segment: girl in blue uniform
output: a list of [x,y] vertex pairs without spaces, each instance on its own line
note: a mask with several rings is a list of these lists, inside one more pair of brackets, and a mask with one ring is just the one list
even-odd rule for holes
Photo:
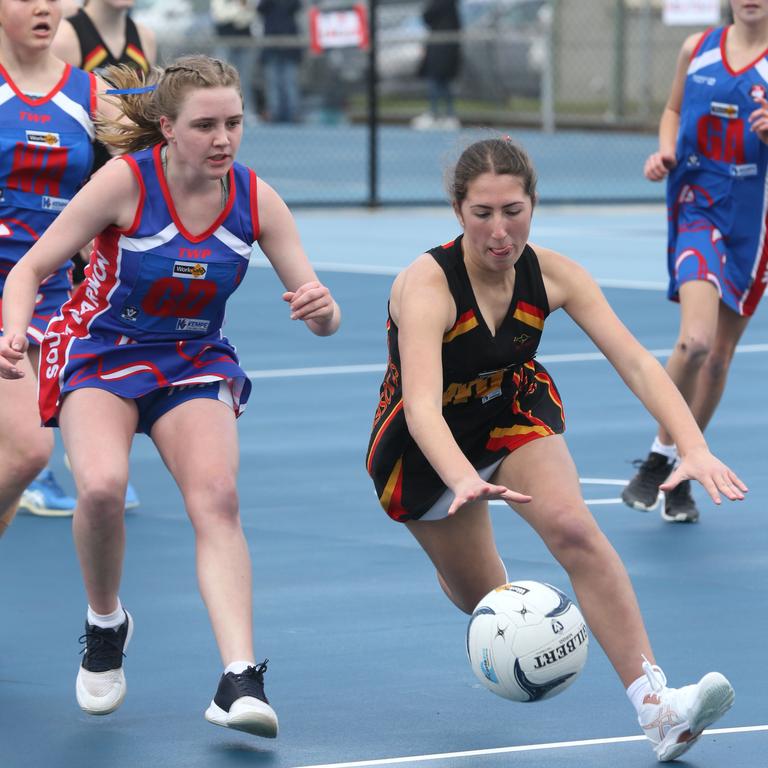
[[[45,424],[59,424],[79,492],[74,533],[89,602],[85,633],[86,649],[75,687],[80,707],[92,714],[106,714],[119,707],[126,693],[122,659],[133,629],[133,620],[118,598],[124,547],[123,505],[131,441],[137,430],[149,434],[180,488],[196,535],[198,577],[225,669],[205,717],[213,723],[269,737],[277,735],[277,718],[263,691],[264,664],[255,664],[252,636],[251,568],[239,517],[236,484],[238,453],[235,420],[247,402],[251,384],[222,328],[226,300],[244,279],[253,244],[257,241],[282,280],[291,318],[304,321],[311,332],[323,336],[337,331],[340,312],[327,288],[319,282],[303,250],[291,212],[273,189],[234,159],[242,137],[243,108],[237,72],[230,65],[203,56],[186,57],[164,70],[154,91],[122,96],[124,113],[134,124],[110,123],[101,135],[106,144],[128,154],[111,161],[88,182],[46,234],[15,267],[7,281],[3,336],[0,340],[0,375],[25,382],[26,323],[40,282],[92,238],[96,240],[84,283],[48,326],[43,342],[40,376],[40,410]],[[120,88],[141,90],[141,77],[126,67],[109,76]]]
[[582,500],[578,476],[563,437],[564,412],[553,380],[533,358],[548,314],[562,307],[596,344],[650,412],[671,431],[681,448],[682,462],[664,486],[670,489],[686,477],[700,480],[717,504],[722,496],[741,500],[746,489],[737,477],[711,454],[683,399],[657,361],[623,326],[585,270],[560,254],[528,243],[536,190],[535,174],[526,154],[509,140],[489,139],[467,147],[453,173],[452,201],[464,235],[421,256],[395,279],[390,294],[388,327],[389,357],[366,459],[381,504],[391,517],[404,523],[435,565],[442,589],[458,608],[470,614],[484,594],[508,580],[494,541],[487,500],[501,498],[528,522],[567,571],[588,624],[617,671],[659,760],[672,760],[687,750],[707,726],[729,709],[734,691],[721,673],[708,673],[696,684],[677,689],[667,687],[665,675],[656,665],[628,573]]
[[[93,157],[91,144],[94,134],[93,119],[97,112],[114,115],[117,110],[97,97],[104,84],[93,77],[58,60],[50,50],[61,16],[58,0],[0,0],[0,291],[11,268],[52,223],[89,175]],[[0,382],[0,536],[13,518],[21,493],[46,465],[53,446],[52,434],[40,428],[36,405],[35,376],[39,346],[49,319],[68,297],[71,284],[67,263],[53,271],[40,286],[26,331],[30,355],[21,363],[27,375],[23,384],[9,388],[6,382]],[[43,483],[35,482],[35,492],[23,503],[38,512],[50,514],[72,514],[75,500],[58,495],[55,505],[41,497],[58,487],[47,472]]]
[[[644,174],[652,182],[667,178],[669,298],[680,303],[681,317],[677,343],[665,367],[689,405],[701,430],[708,425],[720,400],[735,348],[762,296],[768,276],[768,184],[768,0],[731,0],[733,24],[689,36],[682,46],[671,91],[659,128],[659,149],[646,160]],[[659,486],[672,471],[679,453],[671,434],[661,424],[649,454],[622,494],[626,504],[642,510],[651,510],[658,504]],[[687,480],[666,494],[660,515],[667,522],[696,522],[699,516]]]

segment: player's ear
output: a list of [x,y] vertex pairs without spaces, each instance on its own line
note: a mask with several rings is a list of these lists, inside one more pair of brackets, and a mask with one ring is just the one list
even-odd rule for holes
[[175,141],[173,122],[166,116],[161,116],[159,122],[159,126],[162,133],[167,142],[171,143]]
[[460,210],[460,207],[456,201],[454,200],[452,204],[453,209],[458,221],[462,228],[464,228],[464,222],[463,217]]

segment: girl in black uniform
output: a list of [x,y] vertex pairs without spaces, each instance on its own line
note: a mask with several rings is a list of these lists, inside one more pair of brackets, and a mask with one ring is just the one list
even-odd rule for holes
[[684,458],[662,487],[668,490],[687,477],[701,481],[716,503],[743,498],[746,487],[732,471],[713,456],[679,392],[656,359],[638,343],[613,312],[596,284],[582,267],[551,250],[527,244],[536,196],[534,171],[525,152],[508,140],[490,139],[471,144],[460,157],[453,175],[451,197],[464,235],[419,257],[395,279],[390,295],[388,328],[389,360],[367,454],[367,465],[382,506],[393,519],[404,522],[433,562],[443,591],[462,610],[469,614],[484,595],[508,579],[495,545],[487,500],[503,499],[533,527],[568,573],[586,619],[620,677],[660,760],[672,760],[687,750],[702,731],[731,706],[734,691],[721,673],[708,673],[697,684],[668,689],[663,672],[656,665],[632,586],[621,560],[592,517],[581,496],[578,475],[563,438],[564,419],[561,401],[550,375],[533,359],[548,313],[562,307],[593,340],[648,410],[673,436]]

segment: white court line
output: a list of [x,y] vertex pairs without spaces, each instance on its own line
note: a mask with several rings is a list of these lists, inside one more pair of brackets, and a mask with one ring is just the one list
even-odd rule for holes
[[[623,487],[627,484],[628,480],[622,479],[600,478],[579,478],[581,485],[606,485]],[[610,498],[584,499],[585,504],[590,505],[603,505],[624,504],[623,500],[620,498]],[[496,506],[506,506],[506,502],[502,500],[491,500],[488,504]]]
[[[647,737],[642,734],[632,736],[572,741],[494,748],[445,753],[430,754],[348,762],[301,766],[300,768],[361,768],[365,766],[392,765],[413,762],[422,762],[446,759],[452,759],[500,754],[556,749],[645,741]],[[764,731],[768,731],[768,725],[703,730],[703,735],[718,735]]]
[[[246,375],[251,379],[285,378],[312,376],[354,374],[367,373],[381,373],[387,368],[384,363],[332,366],[324,366],[301,368],[267,369],[246,371]],[[605,360],[603,353],[595,352],[553,354],[537,356],[536,359],[542,363],[565,363],[595,361]],[[746,344],[737,346],[736,353],[761,353],[768,352],[768,344]],[[671,349],[648,350],[655,356],[661,358],[667,357],[672,353]]]

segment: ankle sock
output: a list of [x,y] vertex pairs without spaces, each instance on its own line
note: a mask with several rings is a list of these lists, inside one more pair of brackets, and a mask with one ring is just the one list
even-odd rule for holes
[[662,444],[658,437],[655,437],[651,447],[651,451],[666,456],[669,462],[674,462],[678,456],[675,444],[669,445]]
[[90,625],[102,628],[116,628],[123,624],[126,618],[126,614],[118,597],[117,604],[117,608],[113,612],[104,615],[98,614],[89,605],[87,612],[87,620]]
[[245,671],[248,667],[252,666],[256,666],[255,661],[236,660],[227,665],[224,671],[225,676],[227,673],[239,674]]

